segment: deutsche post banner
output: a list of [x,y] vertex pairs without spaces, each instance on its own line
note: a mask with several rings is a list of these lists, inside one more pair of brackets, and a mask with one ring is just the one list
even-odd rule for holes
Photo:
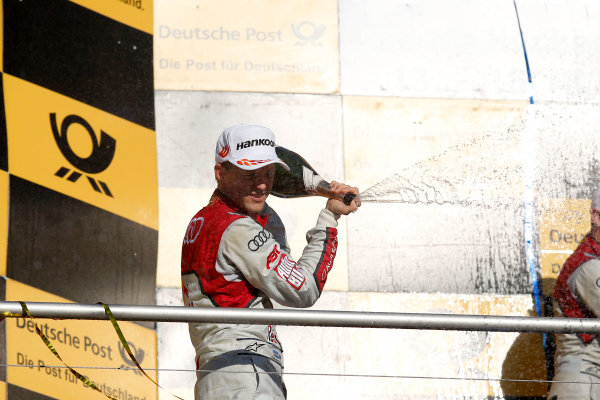
[[[57,320],[22,318],[7,318],[4,322],[7,364],[11,366],[7,371],[7,397],[12,398],[12,392],[20,392],[24,389],[36,394],[40,394],[52,399],[101,399],[110,396],[119,400],[148,400],[157,398],[158,387],[146,377],[142,373],[135,365],[125,350],[110,321]],[[148,375],[156,382],[157,372],[156,335],[153,330],[128,322],[118,322],[126,340],[136,359]],[[6,301],[64,302],[68,300],[6,278]],[[68,369],[65,364],[88,379],[99,389],[99,393],[85,384]],[[51,352],[36,330],[36,325],[62,358],[64,364]]]
[[253,91],[304,93],[339,93],[338,13],[336,0],[290,0],[286,1],[262,0],[251,2],[241,2],[234,0],[195,0],[183,2],[175,2],[167,0],[155,0],[155,85],[157,89],[182,90]]
[[539,237],[541,261],[541,271],[543,282],[543,294],[551,296],[555,281],[563,264],[569,256],[576,248],[591,228],[590,205],[590,200],[580,199],[546,199],[540,202],[539,229]]
[[152,0],[68,1],[4,0],[0,3],[3,15],[2,44],[3,60],[0,135],[0,186],[8,198],[0,197],[0,226],[6,226],[0,238],[0,272],[12,279],[73,301],[136,304],[155,304],[158,227],[158,195],[154,114]]

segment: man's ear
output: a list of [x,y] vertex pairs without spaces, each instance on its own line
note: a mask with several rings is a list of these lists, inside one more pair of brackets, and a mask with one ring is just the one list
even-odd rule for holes
[[221,181],[222,180],[226,170],[221,163],[217,163],[214,167],[214,174],[215,178],[217,181]]

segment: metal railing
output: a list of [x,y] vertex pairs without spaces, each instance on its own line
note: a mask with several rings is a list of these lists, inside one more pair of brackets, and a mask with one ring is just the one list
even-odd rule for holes
[[[536,317],[450,314],[368,312],[285,309],[265,309],[207,308],[176,306],[108,305],[116,320],[127,321],[179,322],[209,322],[239,324],[268,324],[301,326],[405,329],[513,332],[567,333],[600,333],[600,320],[584,319]],[[95,320],[108,320],[104,307],[100,304],[62,303],[42,302],[25,302],[32,317],[38,318]],[[23,312],[19,301],[0,301],[0,312],[9,317],[19,317]]]

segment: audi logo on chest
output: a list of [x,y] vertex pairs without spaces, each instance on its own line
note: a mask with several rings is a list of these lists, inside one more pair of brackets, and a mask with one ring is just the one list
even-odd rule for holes
[[[66,116],[61,123],[59,130],[56,118],[56,113],[50,113],[50,123],[54,138],[60,151],[68,162],[75,168],[88,174],[97,174],[103,172],[111,163],[115,154],[116,144],[116,140],[101,129],[99,141],[96,134],[88,122],[80,116],[73,114]],[[68,132],[72,124],[81,125],[89,135],[92,143],[92,152],[87,158],[83,158],[77,155],[70,146],[68,139]],[[62,165],[54,175],[61,178],[65,178],[69,181],[74,183],[82,176],[81,172],[63,166]],[[107,184],[88,175],[86,175],[87,180],[95,191],[113,197],[113,196]]]

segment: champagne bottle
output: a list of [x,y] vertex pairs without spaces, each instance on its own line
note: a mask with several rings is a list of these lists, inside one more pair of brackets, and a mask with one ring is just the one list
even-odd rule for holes
[[298,154],[290,150],[280,146],[276,146],[275,150],[278,157],[288,165],[291,171],[288,171],[279,164],[276,164],[274,181],[271,194],[277,197],[286,198],[304,197],[317,195],[330,198],[336,198],[344,202],[348,206],[356,196],[354,193],[347,193],[344,195],[338,195],[330,191],[330,184],[322,178],[306,160]]

